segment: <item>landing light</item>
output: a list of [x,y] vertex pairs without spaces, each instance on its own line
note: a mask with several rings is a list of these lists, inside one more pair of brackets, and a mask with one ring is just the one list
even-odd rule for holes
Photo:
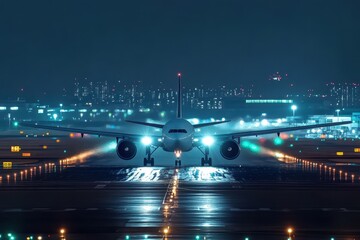
[[148,137],[149,136],[145,136],[141,139],[141,143],[146,146],[153,144],[152,143],[152,138]]
[[202,139],[202,143],[207,146],[211,146],[214,142],[215,141],[213,137],[209,136],[207,136]]

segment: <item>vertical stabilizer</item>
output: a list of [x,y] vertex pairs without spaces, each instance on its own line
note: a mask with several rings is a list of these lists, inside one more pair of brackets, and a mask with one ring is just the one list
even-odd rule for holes
[[177,118],[182,118],[182,94],[181,77],[181,73],[178,73],[178,93],[177,110]]

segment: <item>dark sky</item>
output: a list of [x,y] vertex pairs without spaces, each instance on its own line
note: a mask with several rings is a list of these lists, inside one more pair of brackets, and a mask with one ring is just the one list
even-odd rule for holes
[[0,98],[14,94],[19,88],[25,88],[26,95],[34,96],[44,91],[53,93],[64,87],[70,87],[75,77],[87,77],[93,81],[104,80],[143,80],[145,85],[160,81],[168,82],[169,86],[175,85],[176,72],[183,72],[185,84],[191,86],[206,84],[213,86],[218,84],[235,85],[252,82],[259,83],[267,80],[269,74],[276,71],[287,72],[292,81],[299,85],[312,85],[332,81],[359,81],[360,57],[360,1],[340,0],[336,1],[304,0],[267,1],[183,0],[173,1],[169,0],[159,1],[154,0],[104,1],[23,0],[0,0]]

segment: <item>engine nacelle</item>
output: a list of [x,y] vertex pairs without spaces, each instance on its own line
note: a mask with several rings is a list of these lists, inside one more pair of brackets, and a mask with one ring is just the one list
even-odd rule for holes
[[233,160],[237,158],[239,156],[240,152],[240,148],[237,142],[233,140],[228,140],[223,143],[220,148],[220,152],[223,158],[224,158],[228,160]]
[[135,144],[131,141],[127,140],[121,140],[117,145],[116,151],[118,156],[122,159],[125,160],[130,160],[134,158],[136,154],[137,150],[137,148]]

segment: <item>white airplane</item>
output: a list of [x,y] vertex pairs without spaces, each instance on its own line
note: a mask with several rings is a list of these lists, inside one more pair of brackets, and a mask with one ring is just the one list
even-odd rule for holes
[[144,159],[144,166],[149,165],[154,166],[154,159],[152,155],[158,148],[162,148],[165,152],[174,152],[176,158],[175,165],[181,166],[181,153],[190,151],[194,148],[198,148],[205,156],[201,159],[201,165],[212,165],[212,158],[209,157],[209,147],[213,144],[215,139],[222,142],[220,149],[221,156],[228,160],[235,160],[239,155],[241,150],[239,146],[241,137],[255,136],[267,134],[275,133],[279,136],[281,132],[285,132],[308,129],[348,124],[352,121],[346,121],[340,122],[291,127],[246,131],[222,134],[216,134],[212,136],[197,136],[194,129],[230,122],[228,121],[222,121],[196,124],[192,124],[182,117],[182,99],[181,74],[178,72],[178,83],[177,116],[173,119],[164,124],[133,121],[126,121],[131,123],[143,125],[150,127],[163,129],[161,136],[145,136],[137,134],[131,134],[112,131],[103,131],[55,126],[48,126],[22,122],[22,126],[68,132],[77,133],[81,133],[82,138],[86,134],[110,137],[115,137],[117,142],[116,152],[119,157],[124,160],[130,160],[134,158],[137,152],[137,148],[135,142],[142,142],[146,147],[146,156]]

